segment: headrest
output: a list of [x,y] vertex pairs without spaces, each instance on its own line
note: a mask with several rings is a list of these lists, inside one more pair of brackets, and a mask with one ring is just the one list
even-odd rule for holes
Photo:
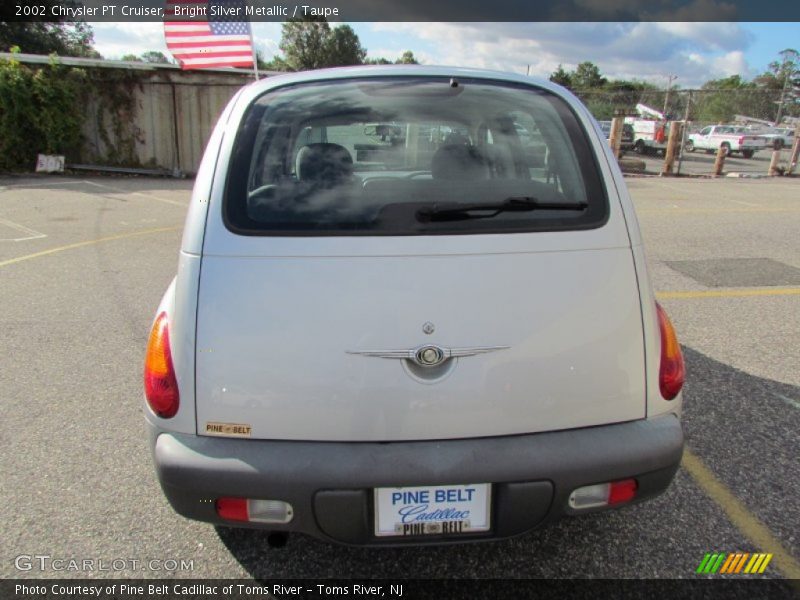
[[489,168],[486,162],[474,146],[460,145],[444,145],[437,150],[432,159],[431,169],[433,179],[458,180],[481,180],[489,178]]
[[296,171],[298,179],[302,181],[311,181],[326,185],[336,185],[351,177],[353,172],[353,160],[348,150],[339,144],[329,143],[313,143],[301,148],[296,159]]

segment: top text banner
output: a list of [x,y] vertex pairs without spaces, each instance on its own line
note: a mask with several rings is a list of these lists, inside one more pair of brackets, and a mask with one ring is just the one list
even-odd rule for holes
[[62,21],[113,22],[117,21],[152,22],[173,19],[207,21],[284,21],[294,18],[324,16],[330,21],[357,22],[418,22],[433,21],[456,22],[629,22],[638,21],[665,22],[745,22],[800,21],[800,0],[639,0],[435,0],[320,0],[305,4],[278,3],[259,0],[250,0],[245,8],[229,7],[224,3],[184,0],[169,4],[162,0],[2,0],[2,21]]

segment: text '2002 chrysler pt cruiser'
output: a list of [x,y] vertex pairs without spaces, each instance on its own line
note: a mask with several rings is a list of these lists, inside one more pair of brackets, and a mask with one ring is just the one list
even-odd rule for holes
[[638,224],[623,178],[594,119],[574,95],[548,82],[516,75],[464,69],[411,66],[332,69],[270,78],[245,87],[230,101],[210,138],[194,187],[175,277],[156,312],[145,363],[146,417],[157,474],[166,497],[179,514],[211,523],[303,533],[346,544],[381,545],[475,541],[516,535],[556,519],[637,502],[664,492],[677,470],[684,445],[679,416],[685,366],[675,334],[650,286]]

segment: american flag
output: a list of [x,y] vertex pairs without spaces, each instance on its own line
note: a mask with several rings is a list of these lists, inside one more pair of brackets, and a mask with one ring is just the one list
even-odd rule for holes
[[[240,21],[245,15],[245,0],[167,0],[167,8],[164,26],[167,47],[183,69],[195,69],[215,67],[253,67],[253,48],[249,21]],[[193,21],[185,21],[194,10]],[[238,8],[238,13],[231,10]]]

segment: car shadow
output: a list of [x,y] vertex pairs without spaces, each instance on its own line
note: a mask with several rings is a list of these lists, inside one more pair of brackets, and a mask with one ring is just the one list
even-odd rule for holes
[[[714,549],[757,550],[726,518],[723,511],[709,499],[685,470],[680,468],[670,489],[656,499],[626,508],[558,521],[550,526],[512,539],[474,544],[407,548],[364,548],[341,546],[294,533],[283,549],[269,546],[266,532],[217,526],[217,535],[241,566],[256,579],[290,579],[359,577],[470,578],[560,578],[593,577],[610,578],[691,577],[704,553]],[[684,346],[688,374],[684,395],[684,429],[688,447],[708,465],[719,479],[796,554],[798,545],[791,525],[800,522],[800,506],[794,500],[800,474],[796,468],[796,433],[800,428],[800,411],[787,400],[800,401],[800,388],[753,376]]]

